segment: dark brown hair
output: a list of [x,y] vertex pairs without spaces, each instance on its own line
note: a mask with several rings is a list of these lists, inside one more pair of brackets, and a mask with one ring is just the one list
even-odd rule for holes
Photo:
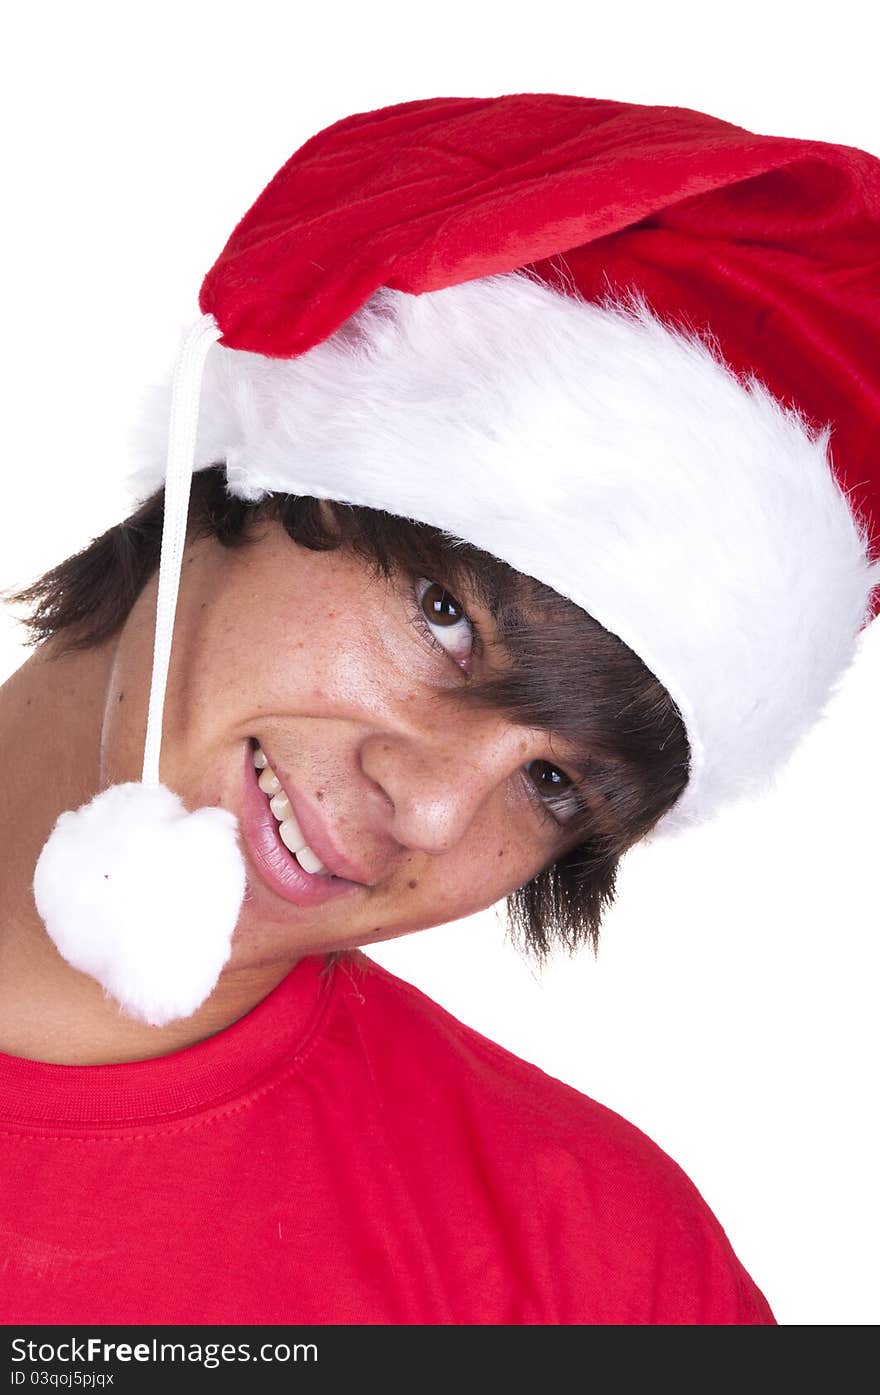
[[[212,537],[225,547],[240,548],[256,540],[259,520],[279,521],[295,544],[311,549],[349,548],[386,578],[401,571],[438,582],[466,603],[473,596],[491,613],[510,664],[461,688],[461,701],[490,705],[522,724],[543,728],[578,751],[583,792],[574,818],[565,824],[568,849],[556,862],[508,898],[509,927],[515,941],[540,961],[556,942],[573,950],[583,942],[596,946],[602,913],[613,901],[618,860],[672,806],[686,784],[689,752],[684,727],[671,697],[640,659],[620,640],[573,603],[493,557],[434,528],[371,509],[337,504],[322,507],[315,499],[274,493],[255,505],[227,496],[222,466],[195,474],[189,508],[188,539]],[[53,639],[59,653],[83,649],[111,638],[123,625],[140,591],[159,564],[165,493],[160,489],[130,516],[6,600],[32,608],[24,623],[32,647]]]

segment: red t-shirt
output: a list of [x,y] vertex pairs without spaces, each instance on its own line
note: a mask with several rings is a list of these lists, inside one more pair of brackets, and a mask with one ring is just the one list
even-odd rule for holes
[[623,1119],[467,1028],[424,995],[358,953],[323,973],[323,958],[306,958],[253,1011],[225,1031],[184,1051],[148,1061],[87,1067],[53,1065],[0,1055],[0,1321],[5,1323],[428,1324],[772,1324],[770,1308],[737,1260],[717,1220],[675,1162]]

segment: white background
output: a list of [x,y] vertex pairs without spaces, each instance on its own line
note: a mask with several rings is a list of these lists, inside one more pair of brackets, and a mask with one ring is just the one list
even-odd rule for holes
[[[420,97],[546,91],[698,108],[756,131],[848,143],[880,154],[875,33],[864,31],[871,8],[853,3],[808,7],[777,3],[628,5],[451,3],[430,10],[394,4],[185,3],[174,4],[30,4],[7,16],[0,73],[6,204],[0,237],[3,271],[3,431],[0,587],[22,583],[89,540],[128,511],[122,480],[130,465],[129,433],[145,383],[165,375],[183,327],[196,317],[199,283],[233,226],[275,170],[307,136],[346,114]],[[493,913],[376,949],[375,955],[482,1032],[634,1120],[680,1162],[706,1196],[782,1323],[874,1324],[880,1315],[875,1265],[878,1242],[876,1084],[877,889],[875,792],[880,788],[880,745],[874,720],[880,688],[880,625],[874,625],[841,694],[771,795],[680,841],[636,851],[627,859],[599,958],[561,959],[539,979],[507,946]],[[0,611],[0,679],[25,657],[11,616]]]

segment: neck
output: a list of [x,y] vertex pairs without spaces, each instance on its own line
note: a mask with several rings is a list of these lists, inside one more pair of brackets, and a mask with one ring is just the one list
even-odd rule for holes
[[[3,848],[3,877],[0,886],[0,1052],[52,1063],[90,1065],[146,1059],[178,1051],[220,1031],[246,1013],[279,982],[290,965],[225,973],[211,997],[193,1016],[157,1029],[122,1015],[97,982],[70,967],[57,952],[33,904],[32,875],[41,850],[61,811],[78,808],[110,783],[140,779],[140,767],[124,772],[103,769],[102,734],[109,704],[127,701],[114,682],[115,642],[111,641],[62,656],[57,645],[43,645],[0,689],[0,747],[3,751],[4,778],[0,792],[0,844]],[[135,721],[131,757],[133,767],[142,751],[142,724]]]

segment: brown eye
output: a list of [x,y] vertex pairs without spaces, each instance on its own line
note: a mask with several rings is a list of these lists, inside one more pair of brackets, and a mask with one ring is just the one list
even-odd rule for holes
[[528,769],[533,782],[540,793],[545,796],[551,796],[558,795],[570,789],[573,783],[565,773],[547,762],[541,761],[535,761],[530,764]]
[[442,651],[460,668],[467,669],[475,644],[475,628],[459,601],[441,585],[426,578],[421,578],[416,589],[418,608],[417,617],[432,646]]
[[563,825],[571,821],[579,812],[579,799],[575,783],[564,771],[546,761],[533,761],[526,768],[528,777],[536,793],[552,816],[558,823]]
[[431,582],[421,596],[421,605],[427,619],[433,624],[449,627],[458,623],[464,616],[464,610],[455,598],[439,584]]

